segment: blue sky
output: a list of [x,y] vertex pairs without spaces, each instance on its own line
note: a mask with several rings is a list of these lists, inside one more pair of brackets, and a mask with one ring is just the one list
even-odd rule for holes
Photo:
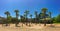
[[5,17],[7,16],[4,14],[5,11],[9,11],[11,14],[11,16],[15,17],[15,13],[14,10],[17,9],[21,12],[18,13],[21,15],[23,15],[25,10],[29,10],[30,12],[30,14],[32,14],[34,18],[34,11],[38,11],[39,14],[41,12],[41,8],[47,8],[49,9],[47,10],[52,12],[52,17],[57,16],[59,14],[60,8],[60,0],[0,0],[0,16]]

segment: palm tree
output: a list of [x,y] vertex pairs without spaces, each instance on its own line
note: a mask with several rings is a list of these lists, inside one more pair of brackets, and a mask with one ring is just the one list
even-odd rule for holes
[[6,26],[8,26],[8,18],[10,15],[10,14],[7,10],[4,14],[8,15],[5,17],[7,17]]
[[26,20],[26,26],[27,24],[28,19],[27,21],[27,19],[29,12],[27,9],[24,13],[26,14],[24,15]]
[[37,24],[37,13],[39,12],[35,11],[35,21]]
[[12,16],[9,16],[8,19],[9,26],[10,25],[12,18]]
[[30,14],[30,17],[32,21],[32,14]]
[[42,8],[42,14],[44,21],[44,26],[46,26],[46,13],[48,9],[46,8]]
[[19,13],[18,15],[19,11],[20,10],[16,10],[14,11],[16,14],[16,26],[15,24],[16,28],[19,23],[18,20]]
[[29,26],[31,26],[30,23],[32,24],[32,14],[30,14],[31,21],[29,21]]
[[23,15],[24,19],[25,21],[26,19],[26,14]]
[[23,27],[24,19],[22,15],[19,17],[21,17],[21,21],[20,21],[22,24]]
[[51,12],[49,12],[49,16],[51,24],[51,27],[53,22],[51,19]]

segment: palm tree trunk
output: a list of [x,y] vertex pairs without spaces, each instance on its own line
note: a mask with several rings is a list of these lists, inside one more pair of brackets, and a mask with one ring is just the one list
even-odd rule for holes
[[28,25],[27,22],[27,15],[26,18],[26,27]]
[[46,19],[45,17],[44,26],[46,26]]
[[17,18],[15,26],[18,27],[19,21],[18,23],[18,19]]
[[44,26],[46,26],[46,22],[44,22]]
[[15,26],[17,27],[19,23],[18,20],[18,14],[16,12],[16,22]]

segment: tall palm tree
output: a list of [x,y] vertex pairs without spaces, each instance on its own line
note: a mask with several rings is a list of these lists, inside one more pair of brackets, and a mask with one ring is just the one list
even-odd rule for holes
[[30,14],[31,21],[32,23],[32,14]]
[[18,15],[19,11],[20,10],[16,10],[14,11],[16,14],[16,22],[15,26],[17,27],[18,23],[19,25],[18,19],[19,13]]
[[9,16],[8,19],[9,27],[12,19],[12,16]]
[[39,12],[35,11],[35,21],[37,24],[37,13]]
[[51,25],[52,26],[53,21],[51,19],[51,12],[49,12],[49,16]]
[[20,18],[21,17],[20,21],[21,20],[20,22],[22,22],[22,27],[24,22],[24,18],[21,14]]
[[44,21],[44,26],[46,26],[46,13],[48,9],[46,8],[42,8],[42,14]]
[[8,26],[8,19],[9,21],[8,16],[9,18],[10,14],[7,10],[4,14],[8,15],[5,17],[7,17],[6,26]]
[[27,18],[28,20],[27,16],[28,18],[29,11],[27,10],[23,13],[25,13],[26,24],[27,26],[27,20],[28,22]]
[[26,19],[26,14],[23,15],[24,19],[25,21]]
[[30,23],[32,24],[32,14],[30,14],[31,21],[29,21],[29,26],[31,26]]

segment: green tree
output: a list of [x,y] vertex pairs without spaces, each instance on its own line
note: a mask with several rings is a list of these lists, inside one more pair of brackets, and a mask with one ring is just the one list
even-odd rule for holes
[[32,14],[30,14],[30,19],[31,21],[29,21],[29,26],[31,26],[30,23],[32,24],[32,18]]
[[39,12],[35,11],[35,21],[37,24],[37,16],[38,14],[37,13]]
[[60,23],[60,13],[55,19],[56,22],[59,23]]
[[11,15],[10,14],[7,10],[4,14],[8,16],[5,16],[7,17],[6,26],[8,26],[8,21],[10,20],[7,18]]
[[9,16],[8,19],[9,21],[7,22],[11,23],[12,17],[13,16]]
[[26,22],[26,14],[23,15],[24,19],[23,21]]
[[16,22],[16,18],[14,17],[12,17],[11,21],[14,25]]
[[51,24],[52,21],[51,16],[51,12],[47,13],[49,14],[50,22]]
[[32,20],[32,14],[30,14],[31,22]]
[[46,8],[42,8],[42,14],[44,21],[44,26],[46,26],[46,13],[48,9]]
[[24,18],[21,14],[20,18],[21,16],[21,21],[20,22],[22,23],[22,27],[24,22]]
[[15,26],[17,27],[18,23],[19,25],[18,19],[19,13],[18,15],[19,11],[20,10],[16,10],[14,11],[16,14],[16,22]]
[[49,14],[49,19],[50,17],[49,21],[50,20],[51,27],[53,23],[53,21],[51,17],[51,12],[47,13]]
[[27,26],[28,17],[27,19],[29,12],[27,9],[24,13],[25,13],[26,24]]
[[56,23],[56,17],[53,17],[52,19],[53,23]]

